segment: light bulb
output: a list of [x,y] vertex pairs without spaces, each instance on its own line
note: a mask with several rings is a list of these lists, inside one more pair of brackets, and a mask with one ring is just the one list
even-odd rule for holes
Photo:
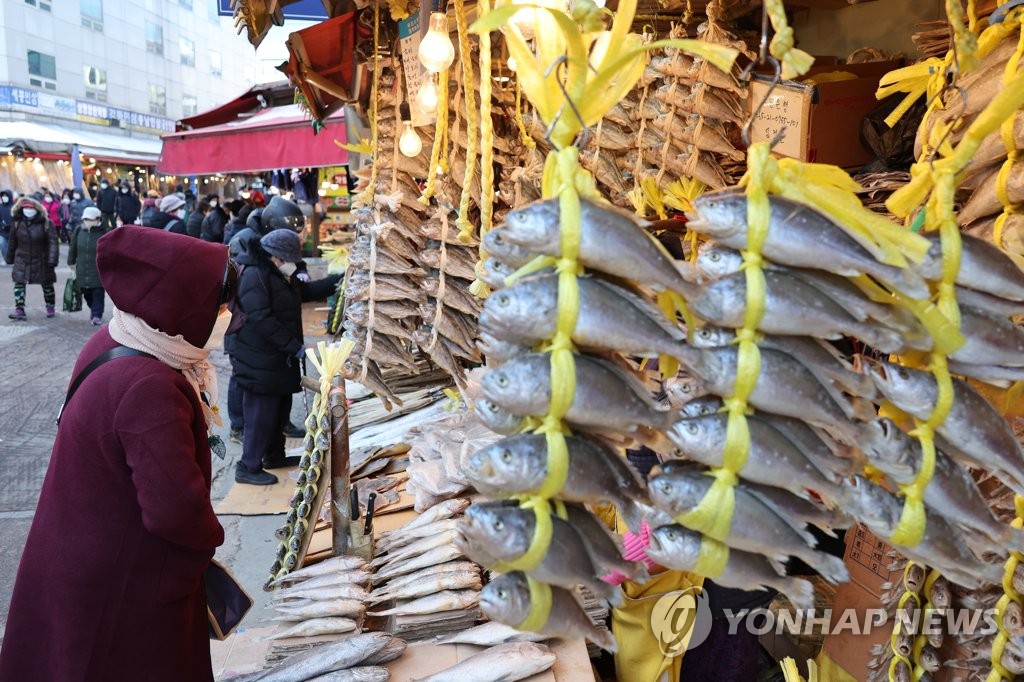
[[416,157],[422,152],[422,141],[412,125],[411,121],[404,121],[404,129],[399,140],[399,148],[402,154],[408,157]]
[[513,56],[509,56],[507,60],[507,67],[510,71],[515,72],[517,67],[516,61]]
[[416,95],[416,102],[418,107],[423,113],[430,114],[436,113],[438,106],[439,96],[438,89],[432,78],[428,77],[421,85]]
[[454,60],[455,53],[454,46],[449,36],[447,15],[438,11],[431,14],[427,33],[423,36],[418,49],[418,55],[421,62],[426,69],[433,73],[438,73],[450,67]]

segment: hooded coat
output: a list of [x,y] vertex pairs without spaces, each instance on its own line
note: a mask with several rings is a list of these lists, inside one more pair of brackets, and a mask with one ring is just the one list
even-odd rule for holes
[[[15,682],[212,682],[212,675],[203,573],[225,536],[210,503],[211,466],[207,430],[198,396],[180,372],[153,358],[129,357],[109,361],[93,371],[65,408],[16,580],[0,658],[0,680]],[[110,231],[99,242],[98,264],[102,283],[117,308],[136,315],[171,336],[181,334],[191,345],[203,347],[214,326],[227,259],[226,247],[133,225]],[[105,326],[86,343],[73,370],[75,377],[90,361],[116,345]]]
[[48,217],[55,227],[61,227],[63,223],[60,214],[60,210],[61,204],[59,198],[55,197],[51,195],[52,199],[48,202],[44,199],[42,203],[46,210]]
[[[55,270],[59,257],[59,247],[56,229],[48,219],[46,210],[42,203],[28,197],[23,197],[15,205],[13,212],[13,223],[5,256],[6,263],[13,265],[12,272],[12,280],[18,284],[53,284],[56,280]],[[23,209],[29,206],[35,208],[37,214],[31,219],[24,217]]]
[[130,190],[127,192],[119,191],[116,207],[116,213],[124,225],[135,223],[139,217],[141,208],[140,200],[136,194]]
[[177,234],[185,235],[187,226],[186,222],[176,216],[159,211],[156,211],[150,218],[146,226]]
[[71,235],[70,239],[67,264],[74,267],[78,284],[81,289],[102,287],[97,262],[97,245],[100,238],[110,230],[104,230],[101,223],[88,230],[84,224],[76,228]]
[[82,198],[77,200],[73,198],[70,207],[70,220],[67,226],[72,229],[80,224],[85,208],[96,205],[92,199],[86,194],[82,194]]
[[224,243],[224,231],[228,221],[228,214],[219,206],[212,208],[207,215],[203,218],[200,237],[206,241]]
[[0,201],[0,236],[7,236],[10,232],[13,219],[12,211],[14,200],[12,192],[8,190],[1,190],[0,197],[7,197],[7,203]]

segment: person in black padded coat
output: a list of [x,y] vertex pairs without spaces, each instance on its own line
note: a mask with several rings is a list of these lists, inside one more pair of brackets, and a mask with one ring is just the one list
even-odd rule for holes
[[300,391],[301,357],[305,350],[301,314],[302,301],[323,300],[334,291],[341,276],[335,275],[320,280],[304,282],[295,276],[297,262],[301,260],[301,237],[291,229],[277,229],[260,238],[261,251],[256,265],[246,267],[240,279],[237,306],[246,319],[232,341],[230,353],[233,370],[243,396],[243,454],[236,466],[235,477],[236,482],[258,485],[272,485],[278,478],[264,469],[292,465],[284,453],[285,438],[282,430],[288,422],[292,394]]

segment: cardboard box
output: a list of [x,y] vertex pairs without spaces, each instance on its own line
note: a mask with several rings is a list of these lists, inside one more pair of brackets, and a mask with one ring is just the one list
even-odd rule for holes
[[[837,586],[832,611],[832,623],[834,628],[843,611],[851,608],[858,612],[858,623],[866,623],[869,619],[865,615],[868,609],[879,609],[882,584],[901,580],[901,572],[886,569],[891,560],[887,556],[893,547],[863,527],[859,525],[847,531],[844,560],[851,577],[850,581]],[[854,633],[847,630],[825,636],[822,651],[844,670],[861,682],[866,681],[868,671],[867,664],[872,659],[871,650],[873,645],[888,641],[892,632],[894,620],[890,615],[884,624],[872,627],[869,632]]]
[[[902,66],[901,62],[889,61],[850,65],[821,65],[813,67],[801,81],[784,80],[769,94],[772,79],[770,75],[755,74],[748,99],[750,113],[767,96],[764,104],[754,120],[751,131],[751,141],[771,141],[781,129],[785,128],[785,138],[773,149],[776,154],[811,162],[831,164],[847,168],[865,165],[874,159],[874,154],[862,145],[860,135],[862,119],[879,104],[874,95],[882,75]],[[855,79],[816,83],[813,76],[838,71],[854,74]]]

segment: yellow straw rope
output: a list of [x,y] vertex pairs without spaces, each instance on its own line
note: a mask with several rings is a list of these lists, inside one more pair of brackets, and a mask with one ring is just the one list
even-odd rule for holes
[[438,91],[439,95],[437,117],[428,173],[424,190],[418,200],[422,205],[428,205],[436,190],[436,181],[441,162],[442,152],[446,144],[448,121],[448,68],[439,73]]
[[465,170],[458,212],[455,222],[460,231],[458,237],[463,244],[471,240],[473,232],[473,226],[468,217],[470,209],[471,191],[476,171],[478,144],[479,113],[476,108],[474,93],[474,82],[473,65],[464,0],[454,0],[459,44],[459,59],[462,67],[463,91],[465,99],[467,144]]

